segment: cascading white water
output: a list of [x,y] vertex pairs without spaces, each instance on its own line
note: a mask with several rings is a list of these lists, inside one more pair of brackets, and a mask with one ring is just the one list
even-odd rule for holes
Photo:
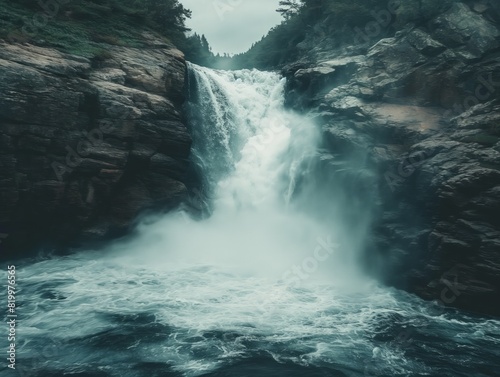
[[156,264],[160,258],[167,266],[177,261],[208,264],[220,267],[225,265],[235,271],[293,281],[324,277],[337,278],[338,282],[353,281],[347,277],[355,273],[355,265],[346,265],[347,257],[339,267],[340,253],[347,254],[348,247],[338,245],[340,227],[301,213],[291,202],[298,174],[306,174],[308,160],[315,158],[319,136],[317,127],[305,118],[287,111],[283,107],[284,80],[276,73],[253,71],[218,71],[192,66],[191,71],[197,94],[190,107],[190,112],[201,112],[201,116],[192,124],[194,139],[193,154],[207,180],[206,189],[212,201],[212,212],[210,217],[201,222],[188,219],[183,213],[167,216],[158,222],[141,227],[142,236],[132,243],[147,245],[140,257],[143,261],[149,257]]
[[[21,360],[40,376],[60,376],[63,372],[80,376],[280,376],[334,376],[439,375],[441,363],[460,364],[462,355],[446,353],[447,361],[427,350],[439,337],[439,344],[447,350],[458,342],[466,347],[480,337],[491,345],[500,340],[498,321],[481,321],[452,313],[436,317],[432,315],[433,306],[410,295],[382,287],[360,276],[353,256],[361,243],[363,231],[343,224],[343,197],[314,195],[311,162],[317,157],[318,129],[307,119],[283,109],[283,80],[276,73],[253,71],[215,71],[190,65],[190,121],[194,139],[193,159],[200,167],[205,178],[203,190],[210,200],[210,216],[201,220],[192,219],[181,211],[141,223],[135,239],[120,242],[103,251],[85,252],[29,264],[17,272],[22,290],[20,337],[26,341],[20,348]],[[303,211],[304,202],[314,208],[328,208],[328,214],[314,215],[320,210]],[[409,343],[399,340],[403,334],[416,342]]]

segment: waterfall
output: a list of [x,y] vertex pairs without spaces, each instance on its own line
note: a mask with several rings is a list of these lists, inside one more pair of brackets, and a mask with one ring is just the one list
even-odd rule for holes
[[[495,353],[500,339],[499,321],[485,321],[456,312],[436,311],[436,306],[406,293],[381,286],[360,274],[356,256],[364,242],[368,209],[352,199],[359,190],[356,169],[346,162],[337,175],[326,176],[325,164],[333,159],[321,151],[319,127],[310,119],[286,110],[283,105],[284,80],[276,73],[253,71],[216,71],[189,65],[189,96],[186,109],[194,141],[192,159],[203,179],[199,193],[200,208],[208,207],[206,216],[190,216],[183,209],[143,221],[131,239],[119,241],[103,250],[85,251],[68,256],[26,263],[16,271],[20,289],[19,364],[29,375],[48,376],[68,375],[113,377],[160,376],[225,376],[246,377],[259,375],[278,377],[321,376],[393,376],[442,375],[442,364],[459,375],[472,375],[488,361],[492,368],[500,367]],[[459,344],[461,351],[449,354]]]
[[[171,264],[173,260],[189,260],[217,266],[230,264],[232,271],[243,270],[250,274],[272,273],[274,278],[287,278],[291,281],[306,280],[297,273],[291,275],[287,272],[296,265],[312,271],[311,278],[328,278],[344,282],[355,273],[354,262],[347,266],[350,251],[341,222],[329,222],[302,211],[295,204],[303,191],[302,199],[309,203],[321,201],[320,206],[326,207],[337,198],[320,198],[304,188],[314,181],[313,162],[318,160],[319,128],[310,120],[284,108],[284,80],[276,73],[253,70],[231,71],[216,71],[189,64],[189,96],[186,111],[193,138],[192,158],[203,178],[203,189],[198,193],[200,201],[208,202],[211,215],[202,222],[184,218],[181,222],[178,216],[170,215],[153,225],[142,228],[143,232],[166,240],[155,244],[163,251],[150,247],[151,258],[157,262],[159,255]],[[322,244],[326,246],[324,250],[314,252]]]
[[284,80],[278,74],[270,72],[250,71],[215,71],[190,64],[189,74],[190,86],[194,87],[187,108],[188,116],[194,139],[193,156],[207,182],[207,190],[217,195],[218,200],[228,205],[251,206],[256,208],[262,205],[280,205],[287,197],[287,185],[295,179],[296,166],[314,154],[317,148],[318,138],[317,128],[305,119],[284,110],[283,105]]

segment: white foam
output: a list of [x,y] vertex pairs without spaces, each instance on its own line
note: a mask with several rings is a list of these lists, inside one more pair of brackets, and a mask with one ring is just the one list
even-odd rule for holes
[[[302,365],[342,365],[349,369],[362,370],[365,363],[373,363],[378,375],[403,375],[415,370],[425,374],[427,368],[418,360],[407,360],[404,345],[391,341],[381,344],[375,339],[382,331],[377,327],[386,315],[398,315],[409,325],[424,317],[429,324],[443,328],[443,340],[450,329],[468,341],[498,330],[498,321],[482,323],[426,315],[420,300],[380,286],[361,276],[350,254],[363,242],[348,232],[334,212],[331,221],[298,210],[292,202],[304,163],[316,152],[318,138],[317,129],[307,120],[283,109],[283,80],[275,73],[252,71],[224,72],[194,67],[206,106],[211,106],[213,113],[211,123],[203,125],[211,155],[199,155],[198,159],[206,162],[207,174],[219,180],[210,182],[215,197],[212,217],[198,221],[173,213],[159,219],[144,221],[133,240],[115,244],[107,250],[88,252],[33,264],[19,270],[18,275],[23,287],[23,337],[53,338],[78,345],[78,339],[86,339],[100,332],[122,326],[112,321],[105,314],[133,315],[147,313],[154,315],[154,321],[170,329],[165,339],[153,344],[138,340],[128,347],[144,361],[167,362],[190,377],[218,368],[222,363],[257,350],[265,352],[281,362],[289,361]],[[56,359],[63,365],[74,365],[74,354],[59,354]],[[83,347],[79,350],[90,360],[99,360],[97,351]],[[40,294],[50,292],[54,299],[41,299]],[[127,354],[117,353],[114,357],[128,358]],[[32,352],[28,343],[26,353]]]

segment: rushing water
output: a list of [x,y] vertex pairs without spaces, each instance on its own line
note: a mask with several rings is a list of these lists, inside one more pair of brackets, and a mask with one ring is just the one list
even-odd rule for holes
[[[344,196],[314,194],[319,181],[312,178],[319,140],[316,127],[307,119],[283,110],[283,81],[277,74],[257,71],[219,72],[190,66],[190,102],[187,109],[194,140],[193,160],[203,177],[203,185],[195,202],[206,212],[202,219],[194,219],[182,211],[142,222],[135,238],[114,244],[106,250],[86,251],[71,256],[24,262],[16,272],[19,284],[18,375],[47,377],[56,376],[235,376],[493,376],[500,371],[500,323],[451,310],[445,311],[414,296],[382,286],[362,275],[357,266],[366,225],[361,221],[344,221],[352,209]],[[4,363],[0,369],[0,375],[11,375]]]

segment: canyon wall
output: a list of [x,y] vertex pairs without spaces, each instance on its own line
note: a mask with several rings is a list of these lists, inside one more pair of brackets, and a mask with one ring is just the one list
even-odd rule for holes
[[445,9],[435,9],[435,4],[422,1],[418,13],[406,8],[416,1],[395,8],[375,10],[372,24],[349,32],[358,42],[348,46],[331,48],[334,44],[324,32],[330,26],[318,24],[301,46],[303,58],[282,68],[287,80],[287,105],[296,110],[309,113],[322,128],[324,144],[319,173],[327,177],[350,176],[345,189],[356,194],[352,196],[353,212],[359,200],[373,207],[372,231],[368,238],[365,264],[370,271],[391,284],[444,304],[496,315],[500,314],[500,107],[500,37],[498,9],[486,2],[453,2]]
[[172,45],[144,36],[149,46],[140,49],[110,46],[105,55],[92,60],[62,53],[54,49],[29,45],[0,43],[0,222],[3,244],[2,259],[24,255],[33,250],[55,250],[69,246],[77,246],[79,241],[98,241],[124,233],[130,228],[139,213],[149,208],[169,209],[181,202],[187,193],[188,163],[191,141],[182,113],[186,67],[183,54]]

